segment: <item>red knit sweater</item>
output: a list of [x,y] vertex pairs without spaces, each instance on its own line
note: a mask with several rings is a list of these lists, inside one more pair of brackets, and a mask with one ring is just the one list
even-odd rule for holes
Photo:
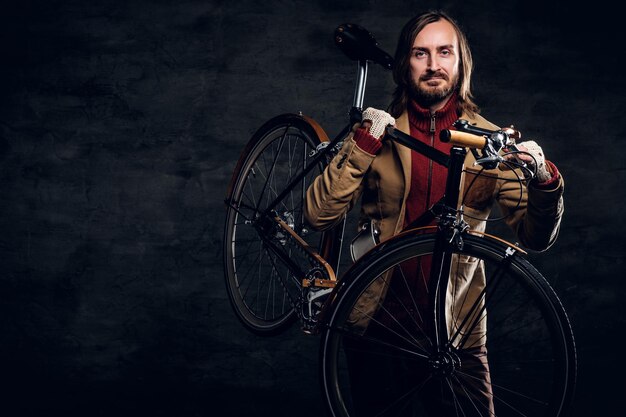
[[[447,172],[446,168],[434,162],[418,152],[411,152],[411,184],[406,204],[405,225],[415,220],[444,195]],[[428,109],[421,108],[417,103],[411,101],[408,107],[408,112],[410,127],[410,135],[424,143],[445,153],[450,154],[451,144],[439,141],[440,130],[451,128],[453,123],[458,119],[456,108],[456,97],[451,97],[443,108],[432,115]]]

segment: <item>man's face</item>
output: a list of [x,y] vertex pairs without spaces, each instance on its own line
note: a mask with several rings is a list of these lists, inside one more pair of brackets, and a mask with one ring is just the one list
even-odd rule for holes
[[423,106],[437,109],[443,106],[449,96],[453,93],[458,82],[459,72],[459,51],[457,35],[452,25],[447,20],[441,20],[427,25],[419,32],[414,41],[409,62],[410,66],[411,78],[410,94],[413,99]]

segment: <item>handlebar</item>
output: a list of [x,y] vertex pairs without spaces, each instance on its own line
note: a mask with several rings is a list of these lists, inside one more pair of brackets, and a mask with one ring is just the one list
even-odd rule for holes
[[[453,130],[445,129],[440,132],[440,141],[457,146],[470,148],[476,159],[476,163],[486,168],[494,168],[500,162],[504,160],[499,153],[503,148],[511,148],[515,149],[515,140],[521,138],[521,133],[512,127],[492,131],[469,124],[466,120],[461,119],[456,121],[453,126],[458,130]],[[480,150],[481,155],[477,154]]]
[[504,129],[490,130],[471,125],[467,120],[459,119],[453,125],[457,130],[442,130],[440,134],[440,141],[447,143],[451,143],[458,146],[468,147],[474,149],[482,149],[490,147],[498,151],[504,147],[514,145],[516,140],[521,138],[521,133],[513,128],[512,126]]
[[[480,165],[487,169],[492,169],[505,159],[498,153],[504,148],[515,149],[515,139],[521,137],[521,133],[511,127],[497,130],[489,130],[471,125],[465,120],[460,119],[452,125],[458,130],[445,129],[440,132],[440,140],[458,147],[469,147],[476,159],[475,164]],[[389,138],[422,154],[444,166],[448,167],[448,156],[435,148],[425,144],[389,125],[386,130],[385,138]]]
[[454,130],[447,130],[441,130],[440,136],[440,140],[445,143],[451,143],[452,145],[472,148],[483,149],[487,144],[487,138],[470,133],[463,132]]

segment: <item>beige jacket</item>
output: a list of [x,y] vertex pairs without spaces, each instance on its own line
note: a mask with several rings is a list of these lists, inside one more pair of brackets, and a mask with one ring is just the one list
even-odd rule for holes
[[[308,189],[305,208],[305,217],[312,227],[321,230],[326,229],[337,223],[361,199],[361,223],[371,218],[377,225],[383,241],[399,233],[404,226],[405,204],[410,188],[411,162],[411,150],[390,140],[385,141],[377,157],[358,148],[351,135],[345,140],[342,148],[323,172],[314,181]],[[513,171],[485,170],[473,184],[465,198],[465,212],[469,215],[465,219],[471,231],[484,232],[487,220],[494,202],[498,204],[503,215],[507,216],[505,221],[515,232],[521,244],[528,249],[541,251],[547,249],[556,239],[563,211],[563,193],[564,185],[562,177],[555,189],[543,190],[533,187],[523,188],[520,202],[520,186]],[[449,292],[477,294],[484,283],[485,277],[482,265],[469,263],[462,271],[456,271],[457,278],[450,281]],[[474,159],[472,153],[468,151],[461,195],[465,194],[466,188],[477,170],[473,165]],[[494,129],[498,128],[479,115],[471,117],[465,113],[461,118],[479,127]],[[379,289],[372,289],[369,311],[373,312],[374,306],[386,290],[386,285],[382,283]],[[406,112],[396,120],[396,128],[410,134],[408,116]],[[366,324],[367,319],[362,317],[361,324]],[[478,331],[484,333],[484,328]]]

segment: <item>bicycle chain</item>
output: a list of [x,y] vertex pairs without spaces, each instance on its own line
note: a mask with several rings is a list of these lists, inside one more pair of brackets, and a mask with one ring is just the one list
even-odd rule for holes
[[[304,277],[297,277],[300,281],[301,290],[298,299],[294,300],[283,279],[279,280],[290,300],[291,305],[294,309],[303,326],[303,330],[307,333],[314,333],[317,323],[316,317],[319,311],[313,312],[312,304],[320,297],[330,292],[336,283],[334,271],[327,262],[280,217],[277,214],[274,218],[278,228],[286,233],[286,238],[293,242],[292,247],[294,247],[306,257],[310,264],[309,268],[306,272]],[[281,247],[286,245],[281,242]],[[306,315],[306,309],[310,313]]]

